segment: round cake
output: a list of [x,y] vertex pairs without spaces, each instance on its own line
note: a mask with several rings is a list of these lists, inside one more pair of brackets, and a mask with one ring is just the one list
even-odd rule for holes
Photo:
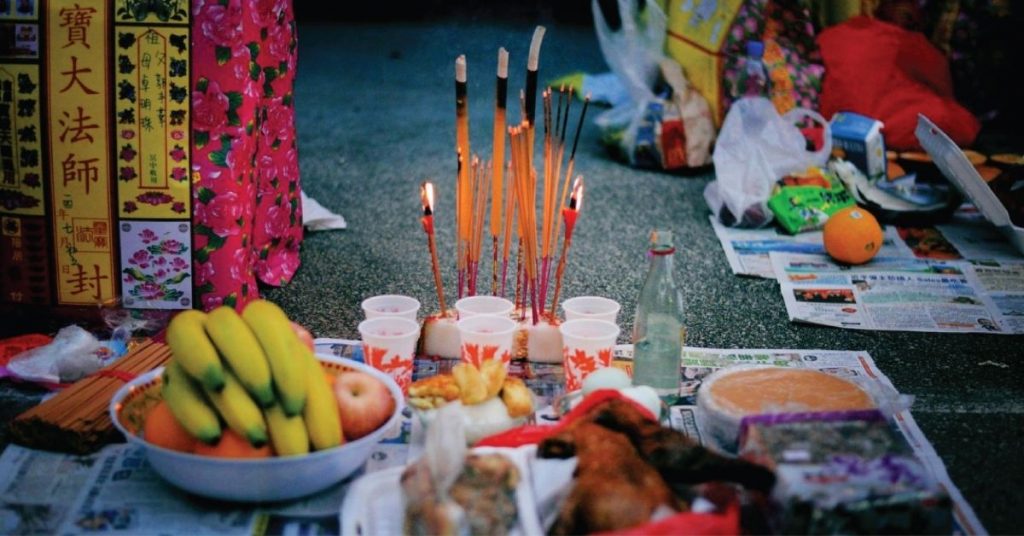
[[869,393],[854,382],[816,370],[779,368],[770,366],[736,366],[719,370],[704,380],[698,393],[698,415],[703,430],[720,448],[731,452],[735,451],[742,419],[754,415],[806,412],[832,412],[871,409],[876,407]]

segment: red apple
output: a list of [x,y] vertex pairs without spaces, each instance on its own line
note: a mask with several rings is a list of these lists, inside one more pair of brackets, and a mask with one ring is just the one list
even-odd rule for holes
[[338,375],[334,385],[335,394],[339,404],[339,411],[345,438],[350,441],[363,437],[377,429],[390,419],[395,409],[395,401],[386,385],[370,374],[360,371],[348,371]]

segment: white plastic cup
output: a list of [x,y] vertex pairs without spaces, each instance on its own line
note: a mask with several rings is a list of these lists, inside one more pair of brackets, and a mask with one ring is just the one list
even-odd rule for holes
[[604,320],[588,319],[573,319],[562,323],[559,328],[563,342],[563,364],[567,393],[581,389],[583,382],[587,375],[601,368],[611,366],[612,354],[620,329],[616,324]]
[[506,367],[511,360],[514,335],[518,324],[506,316],[497,316],[480,314],[466,318],[460,319],[457,324],[460,336],[460,357],[461,361],[473,364],[479,368],[484,360],[493,359],[500,359]]
[[390,375],[402,389],[403,394],[407,394],[412,378],[415,350],[421,328],[415,320],[393,316],[383,316],[362,321],[358,327],[362,339],[364,360],[366,364]]
[[608,298],[597,296],[579,296],[567,300],[562,303],[562,307],[566,320],[585,319],[591,319],[602,320],[617,324],[617,316],[621,307],[617,301]]
[[363,300],[361,304],[366,319],[376,318],[386,316],[395,316],[405,318],[416,321],[419,308],[421,304],[417,299],[408,296],[400,295],[378,295]]
[[455,303],[455,307],[458,313],[458,317],[462,319],[480,315],[502,316],[507,317],[511,315],[515,307],[513,302],[502,297],[485,295],[463,297]]

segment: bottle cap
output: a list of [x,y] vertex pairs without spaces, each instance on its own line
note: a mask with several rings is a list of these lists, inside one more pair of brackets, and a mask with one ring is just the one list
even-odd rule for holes
[[764,44],[760,41],[753,40],[751,41],[747,41],[746,44],[747,55],[750,57],[761,58],[764,52]]

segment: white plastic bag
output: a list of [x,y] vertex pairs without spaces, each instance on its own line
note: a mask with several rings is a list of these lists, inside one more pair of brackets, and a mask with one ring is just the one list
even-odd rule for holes
[[[796,108],[780,116],[769,99],[759,97],[748,97],[737,100],[730,108],[723,123],[713,154],[716,180],[709,183],[704,192],[705,200],[718,219],[725,225],[741,227],[761,227],[771,222],[774,216],[766,204],[776,181],[789,174],[804,171],[810,166],[825,166],[831,152],[831,136],[828,123],[818,112],[803,108]],[[808,117],[824,127],[822,147],[816,151],[806,150],[807,141],[796,125]]]
[[[622,22],[620,29],[612,30],[605,19],[597,0],[592,0],[596,34],[605,60],[627,91],[629,98],[597,116],[595,122],[601,130],[604,142],[617,150],[631,165],[664,169],[704,166],[710,162],[710,148],[714,140],[714,129],[707,101],[687,82],[678,63],[662,54],[668,18],[654,2],[647,2],[642,11],[637,0],[617,0],[615,6]],[[656,88],[665,89],[663,97],[655,92]],[[674,128],[679,134],[668,134]]]

